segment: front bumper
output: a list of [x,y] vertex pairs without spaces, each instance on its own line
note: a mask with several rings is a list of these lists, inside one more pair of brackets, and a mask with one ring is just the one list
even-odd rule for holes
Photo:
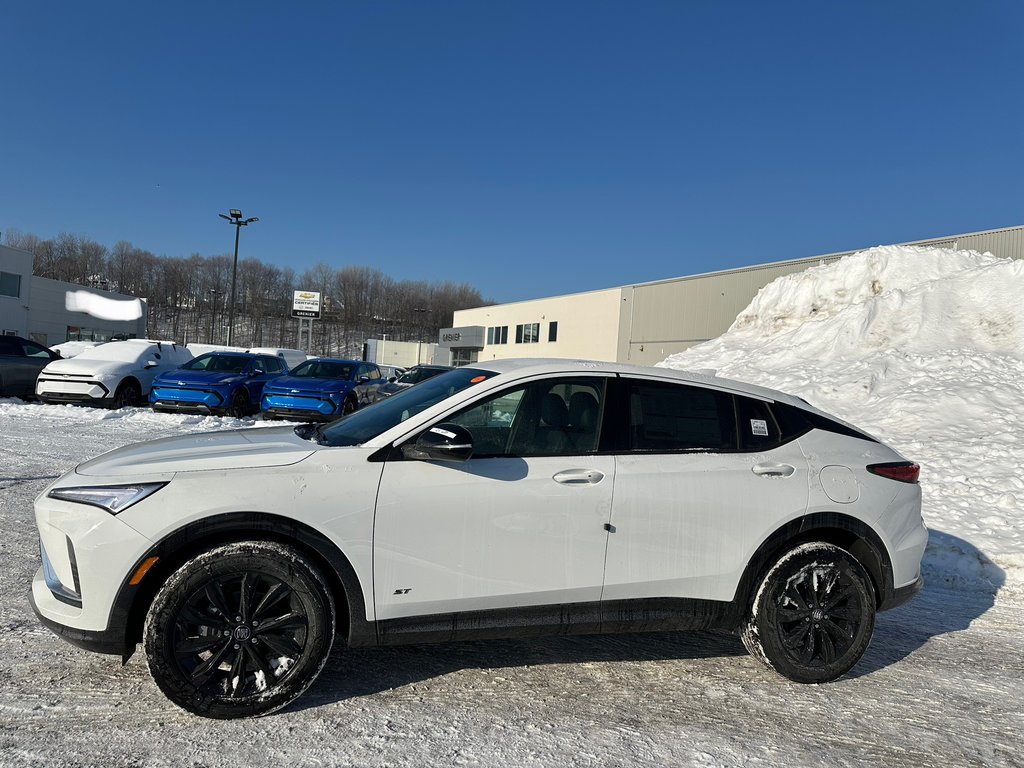
[[36,395],[42,400],[49,403],[93,403],[110,401],[112,394],[111,390],[104,382],[84,376],[72,376],[65,377],[40,377],[36,384]]
[[151,391],[149,399],[151,405],[154,409],[195,413],[209,414],[223,411],[226,407],[227,395],[215,389],[184,388],[155,385]]
[[341,411],[341,405],[336,403],[327,396],[323,396],[316,393],[302,394],[278,393],[265,391],[261,403],[261,412],[280,418],[309,421],[314,420],[332,420],[338,417]]
[[41,621],[58,635],[79,646],[103,653],[125,654],[128,649],[128,614],[135,588],[128,585],[128,579],[154,545],[151,541],[115,516],[97,507],[50,498],[44,494],[37,499],[35,508],[43,566],[39,568],[32,581],[31,604]]

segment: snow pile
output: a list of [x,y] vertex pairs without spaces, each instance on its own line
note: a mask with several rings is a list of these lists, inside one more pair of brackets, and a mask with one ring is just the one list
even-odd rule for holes
[[[873,433],[911,459],[921,462],[926,522],[933,531],[928,558],[945,572],[985,576],[985,555],[1004,568],[1024,567],[1024,479],[1019,475],[1024,456],[1024,263],[977,252],[889,245],[854,254],[834,263],[780,278],[762,289],[725,335],[666,359],[661,365],[681,369],[715,368],[720,376],[751,382],[799,395],[811,403]],[[964,547],[951,536],[963,537],[982,553],[980,571],[958,554]]]

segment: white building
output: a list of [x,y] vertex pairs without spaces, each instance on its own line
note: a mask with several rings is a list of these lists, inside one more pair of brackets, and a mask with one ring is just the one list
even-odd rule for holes
[[[689,347],[723,334],[762,287],[778,277],[837,260],[856,251],[845,251],[813,257],[581,293],[455,311],[452,328],[440,330],[439,345],[451,349],[453,365],[513,357],[555,357],[652,364]],[[982,251],[1008,258],[1024,258],[1024,225],[900,244]]]
[[45,345],[52,345],[71,340],[106,341],[116,334],[129,338],[145,338],[147,327],[147,307],[144,299],[142,318],[130,321],[114,321],[98,319],[82,312],[73,311],[66,309],[66,297],[68,293],[83,291],[107,299],[127,301],[135,297],[32,275],[33,255],[29,252],[0,245],[0,331],[5,335],[17,335]]

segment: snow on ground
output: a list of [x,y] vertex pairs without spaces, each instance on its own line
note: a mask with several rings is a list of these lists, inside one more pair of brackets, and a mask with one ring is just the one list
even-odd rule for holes
[[1024,488],[1016,473],[1024,460],[1022,366],[1024,268],[985,256],[933,250],[876,249],[827,267],[784,278],[765,289],[725,337],[666,361],[668,365],[702,368],[788,390],[875,433],[924,465],[925,515],[933,533],[925,560],[926,588],[909,604],[879,616],[874,641],[851,677],[823,686],[799,686],[774,675],[746,655],[736,637],[701,632],[481,642],[337,652],[308,693],[285,712],[254,721],[219,722],[193,718],[174,707],[159,693],[138,653],[128,664],[73,648],[39,625],[27,602],[28,585],[39,561],[31,501],[51,479],[81,460],[126,443],[185,432],[259,426],[261,421],[155,414],[143,409],[105,411],[0,400],[0,648],[0,766],[138,766],[613,766],[1024,766],[1024,668],[1021,510]]

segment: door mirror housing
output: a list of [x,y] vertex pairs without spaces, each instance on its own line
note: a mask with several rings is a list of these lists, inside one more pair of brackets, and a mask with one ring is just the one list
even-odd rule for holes
[[464,427],[451,423],[442,423],[429,428],[419,436],[415,442],[402,446],[403,454],[407,459],[463,462],[471,458],[473,451],[473,441],[471,433]]
[[158,362],[154,360],[150,360],[145,363],[144,368],[146,369],[150,369],[158,366]]

